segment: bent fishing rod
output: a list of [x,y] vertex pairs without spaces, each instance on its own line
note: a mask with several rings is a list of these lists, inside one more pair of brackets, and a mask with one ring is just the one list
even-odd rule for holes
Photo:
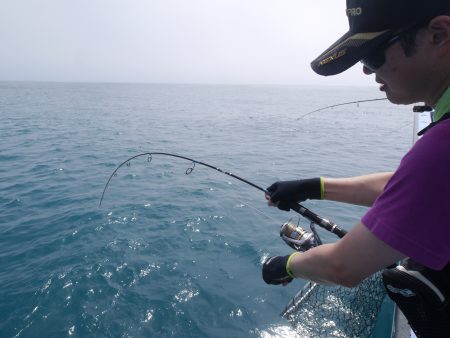
[[[232,177],[253,187],[263,192],[270,197],[270,192],[263,188],[249,181],[230,172],[225,171],[219,168],[204,162],[198,161],[188,157],[166,152],[147,152],[145,153],[141,153],[131,157],[124,161],[119,165],[117,167],[110,176],[105,186],[99,203],[100,208],[106,192],[106,191],[112,179],[117,173],[119,169],[125,165],[130,166],[131,164],[131,160],[141,157],[147,156],[147,161],[151,162],[153,158],[153,155],[167,156],[186,160],[192,162],[192,167],[188,167],[184,174],[189,175],[194,169],[196,164],[201,165]],[[291,203],[290,208],[313,223],[316,224],[341,238],[346,234],[346,231],[339,227],[334,223],[327,219],[321,217],[298,203]]]
[[383,101],[388,99],[386,98],[376,98],[372,99],[358,100],[356,101],[346,102],[332,105],[323,107],[306,113],[296,119],[299,120],[304,118],[307,116],[320,111],[346,105],[363,103],[368,102],[379,101]]

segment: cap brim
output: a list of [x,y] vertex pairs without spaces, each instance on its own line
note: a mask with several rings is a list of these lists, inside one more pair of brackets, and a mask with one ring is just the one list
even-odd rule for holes
[[355,33],[348,32],[337,41],[311,63],[312,69],[317,73],[325,76],[338,74],[346,70],[368,55],[374,49],[391,36],[391,29],[379,32],[359,33],[353,34]]

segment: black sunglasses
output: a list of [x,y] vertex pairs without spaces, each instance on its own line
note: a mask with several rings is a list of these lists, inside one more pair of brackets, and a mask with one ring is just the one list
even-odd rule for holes
[[384,64],[386,60],[385,57],[385,50],[398,41],[399,41],[403,33],[395,36],[391,38],[381,45],[369,55],[362,59],[361,62],[363,65],[371,71],[374,72],[378,69]]

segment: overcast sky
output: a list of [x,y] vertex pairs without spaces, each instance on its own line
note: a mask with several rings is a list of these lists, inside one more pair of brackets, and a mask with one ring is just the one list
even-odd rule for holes
[[344,0],[100,0],[0,0],[0,80],[81,81],[115,82],[186,83],[340,85],[373,85],[373,77],[363,76],[360,63],[343,74],[332,77],[321,77],[310,70],[310,62],[348,30]]

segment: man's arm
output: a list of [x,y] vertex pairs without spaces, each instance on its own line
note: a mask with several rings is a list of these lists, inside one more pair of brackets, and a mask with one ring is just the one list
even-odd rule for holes
[[316,178],[286,181],[279,181],[272,184],[267,190],[266,198],[271,206],[277,206],[279,209],[289,211],[291,202],[300,202],[309,199],[323,199],[365,206],[371,206],[384,189],[387,182],[392,177],[393,173],[379,173],[353,177],[347,178]]
[[291,271],[296,278],[308,279],[318,283],[331,285],[336,284],[351,287],[355,286],[374,273],[407,257],[380,240],[367,229],[362,223],[358,223],[347,235],[337,242],[330,244],[325,244],[309,250],[304,253],[298,254],[294,256],[289,264]]
[[393,172],[386,172],[346,178],[324,178],[324,199],[329,200],[365,206],[371,206],[383,190],[386,184],[393,174]]

